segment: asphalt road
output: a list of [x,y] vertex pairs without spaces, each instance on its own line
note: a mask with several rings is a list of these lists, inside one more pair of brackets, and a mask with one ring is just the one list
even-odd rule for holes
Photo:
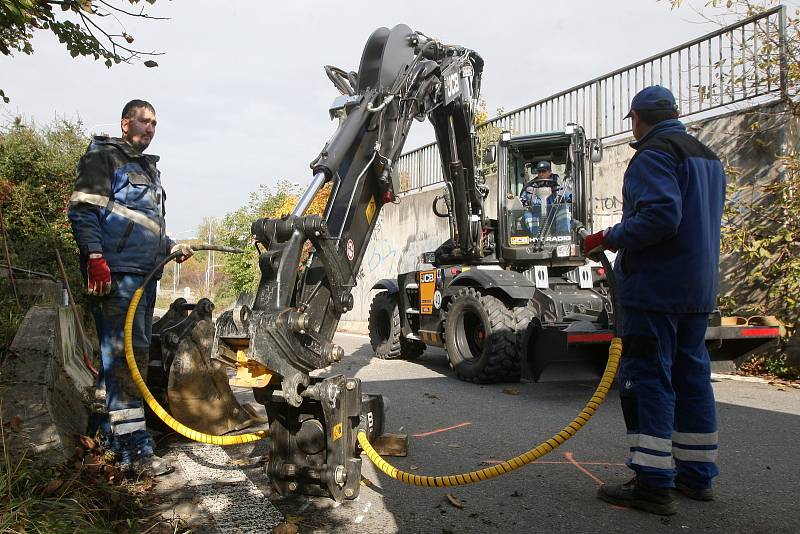
[[[299,525],[299,532],[362,533],[561,532],[792,532],[800,532],[800,448],[797,444],[800,428],[800,390],[744,381],[721,380],[714,383],[720,423],[720,476],[716,484],[717,500],[706,504],[679,497],[679,514],[666,518],[610,506],[594,497],[600,483],[627,481],[625,431],[617,393],[613,393],[579,435],[540,461],[494,480],[450,489],[417,488],[401,484],[378,472],[364,455],[362,491],[357,499],[340,505],[326,498],[300,496],[285,498],[272,493],[262,467],[241,468],[248,488],[244,497],[230,496],[231,504],[253,496],[265,520],[236,523],[236,517],[245,518],[246,512],[230,513],[223,531],[269,531],[279,515]],[[383,394],[389,401],[386,431],[409,433],[409,456],[389,459],[398,468],[418,474],[453,474],[484,467],[528,450],[562,428],[576,414],[591,395],[598,378],[589,365],[572,365],[548,369],[540,383],[472,385],[453,378],[443,350],[430,349],[417,362],[373,360],[367,337],[340,333],[336,339],[350,357],[325,373],[360,377],[365,392]],[[225,450],[235,465],[266,454],[264,444]],[[223,481],[223,489],[236,484]],[[453,505],[446,494],[463,507]]]

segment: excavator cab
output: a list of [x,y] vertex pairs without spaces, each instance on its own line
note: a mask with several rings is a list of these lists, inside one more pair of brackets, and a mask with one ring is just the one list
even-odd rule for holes
[[[558,268],[584,264],[572,223],[573,219],[585,221],[590,213],[587,203],[590,196],[592,166],[589,156],[590,144],[580,126],[570,124],[562,131],[551,132],[513,137],[506,131],[500,139],[498,155],[498,259],[507,265],[524,268],[536,263]],[[548,172],[536,172],[537,167],[546,168]]]

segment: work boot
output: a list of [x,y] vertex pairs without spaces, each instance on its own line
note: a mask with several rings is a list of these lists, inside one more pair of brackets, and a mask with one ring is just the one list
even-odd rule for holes
[[134,460],[130,465],[130,470],[139,476],[145,475],[155,477],[168,474],[174,471],[175,468],[170,461],[159,457],[155,455],[149,455]]
[[686,496],[694,500],[701,501],[714,501],[714,492],[713,488],[694,488],[686,484],[683,480],[677,479],[675,482],[676,489]]
[[603,484],[598,491],[598,498],[612,504],[641,510],[658,515],[673,515],[678,511],[668,488],[653,488],[639,481],[636,476],[627,483],[613,485]]

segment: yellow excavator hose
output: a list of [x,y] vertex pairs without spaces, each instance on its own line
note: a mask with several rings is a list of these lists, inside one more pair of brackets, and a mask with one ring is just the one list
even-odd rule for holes
[[622,350],[622,340],[616,336],[611,342],[608,361],[602,377],[593,395],[582,410],[564,429],[536,447],[520,455],[491,467],[460,474],[443,476],[429,476],[417,475],[399,470],[384,460],[370,444],[365,431],[359,431],[357,437],[359,444],[372,462],[383,472],[391,478],[413,486],[434,487],[450,487],[470,484],[490,479],[513,471],[533,462],[557,448],[577,433],[594,414],[610,390],[618,368]]
[[267,437],[268,431],[262,431],[237,435],[221,436],[206,434],[190,428],[173,418],[158,402],[146,386],[145,382],[138,369],[134,354],[132,338],[133,324],[135,316],[144,288],[140,288],[135,291],[128,308],[124,328],[124,346],[126,362],[131,373],[134,383],[145,401],[154,413],[168,426],[178,433],[192,440],[204,443],[218,445],[236,445],[256,441]]

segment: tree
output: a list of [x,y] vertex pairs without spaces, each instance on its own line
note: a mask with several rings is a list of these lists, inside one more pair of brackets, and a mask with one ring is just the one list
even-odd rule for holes
[[[222,261],[225,276],[221,294],[228,298],[234,298],[241,293],[254,292],[260,277],[258,266],[258,254],[252,244],[251,225],[257,218],[272,217],[280,217],[291,213],[302,192],[299,186],[283,180],[273,187],[261,185],[256,192],[251,193],[249,201],[246,205],[226,215],[219,226],[217,235],[219,244],[245,249],[245,254],[224,254]],[[323,214],[331,189],[331,184],[329,183],[316,194],[306,214]]]
[[[144,52],[132,47],[135,38],[125,30],[121,20],[128,18],[163,19],[146,14],[143,7],[135,11],[126,10],[126,5],[140,4],[140,0],[0,0],[0,53],[10,56],[17,52],[31,55],[34,51],[31,41],[36,30],[50,30],[74,57],[82,56],[103,59],[107,68],[122,62],[129,63],[139,58],[160,55],[156,52]],[[144,61],[145,67],[156,67],[157,63],[150,58]],[[9,99],[0,89],[0,97],[7,103]],[[146,0],[150,5],[156,0]],[[117,24],[119,28],[113,29]]]
[[[726,169],[729,181],[722,228],[721,252],[736,257],[733,270],[725,274],[738,282],[739,291],[721,298],[720,307],[728,313],[737,315],[774,314],[787,326],[787,336],[800,336],[800,156],[797,152],[797,143],[791,134],[783,133],[785,141],[782,151],[774,155],[779,178],[765,185],[744,174],[741,169],[729,164]],[[783,104],[769,120],[769,125],[753,119],[745,141],[753,146],[769,146],[765,139],[771,128],[787,132],[800,122],[800,104],[796,101],[800,88],[800,11],[787,12],[784,56],[779,55],[780,47],[775,31],[769,31],[768,25],[758,26],[735,45],[741,49],[739,63],[716,81],[722,88],[738,86],[771,76],[776,77],[772,82],[778,85],[781,68],[785,68],[786,85],[782,94]],[[729,14],[737,18],[753,16],[777,5],[775,0],[756,2],[745,0],[709,0],[706,5],[715,8],[725,8]],[[774,362],[766,361],[766,369],[784,369],[786,375],[791,374],[780,357]],[[673,8],[678,8],[683,0],[670,0]],[[718,92],[718,87],[708,87],[710,93]]]

